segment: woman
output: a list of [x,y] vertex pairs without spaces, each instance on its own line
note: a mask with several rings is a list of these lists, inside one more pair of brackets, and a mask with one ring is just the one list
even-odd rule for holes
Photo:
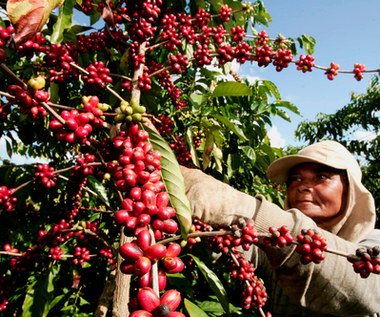
[[[240,222],[240,218],[254,219],[257,232],[268,232],[269,226],[280,227],[285,224],[290,228],[290,232],[294,237],[304,229],[314,229],[325,237],[329,248],[352,254],[361,246],[372,247],[380,244],[380,231],[374,229],[376,215],[373,197],[361,183],[361,170],[355,158],[345,147],[334,141],[324,141],[306,147],[296,155],[290,155],[279,159],[272,163],[268,169],[267,176],[273,181],[287,184],[287,195],[285,211],[267,200],[261,195],[253,197],[240,192],[198,170],[181,168],[185,181],[187,195],[192,205],[193,215],[206,223],[216,226],[226,226]],[[330,254],[319,264],[310,263],[306,265],[300,263],[300,255],[295,251],[295,247],[277,248],[260,242],[249,256],[257,268],[257,275],[264,280],[270,302],[270,310],[274,316],[376,316],[380,309],[380,276],[372,274],[366,279],[362,279],[354,270],[345,257]]]

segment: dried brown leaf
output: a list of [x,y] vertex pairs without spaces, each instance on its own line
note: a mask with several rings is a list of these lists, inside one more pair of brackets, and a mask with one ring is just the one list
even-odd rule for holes
[[14,41],[18,44],[22,43],[32,38],[36,33],[40,31],[47,22],[52,11],[58,6],[63,4],[64,0],[8,0],[6,8],[7,8],[8,17],[15,29]]

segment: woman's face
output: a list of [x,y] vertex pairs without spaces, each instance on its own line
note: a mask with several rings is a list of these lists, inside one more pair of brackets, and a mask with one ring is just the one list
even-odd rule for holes
[[327,229],[335,224],[339,221],[340,217],[346,206],[347,198],[347,184],[340,172],[322,164],[312,163],[304,163],[298,165],[290,171],[287,184],[287,195],[288,203],[291,208],[297,208],[303,213],[311,218],[322,228]]

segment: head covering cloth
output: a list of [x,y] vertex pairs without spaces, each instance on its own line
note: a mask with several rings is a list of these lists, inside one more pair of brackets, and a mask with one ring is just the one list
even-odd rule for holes
[[354,242],[358,242],[368,235],[369,232],[373,230],[376,219],[376,211],[374,199],[371,193],[366,189],[362,183],[362,173],[358,162],[355,158],[344,146],[337,142],[328,140],[329,141],[323,141],[307,146],[294,155],[289,155],[278,159],[271,164],[267,171],[268,178],[277,183],[286,183],[290,170],[296,166],[303,163],[315,163],[322,164],[337,169],[346,170],[348,179],[348,191],[346,208],[339,222],[327,230],[346,240]]

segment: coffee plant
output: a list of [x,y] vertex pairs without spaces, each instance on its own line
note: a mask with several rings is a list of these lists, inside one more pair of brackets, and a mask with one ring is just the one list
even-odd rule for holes
[[[297,107],[282,99],[275,85],[267,80],[250,83],[232,71],[233,63],[252,63],[253,67],[275,67],[279,72],[293,64],[303,73],[316,69],[324,71],[330,81],[341,72],[352,74],[359,81],[367,71],[364,65],[357,64],[352,71],[341,71],[335,62],[328,67],[315,65],[313,56],[314,39],[304,34],[295,39],[271,38],[265,31],[257,32],[255,26],[262,24],[267,27],[271,18],[261,1],[251,3],[231,1],[173,1],[47,0],[39,2],[10,0],[0,6],[7,14],[2,17],[0,29],[0,66],[1,76],[0,133],[9,155],[18,154],[33,158],[38,162],[17,165],[7,160],[1,165],[0,218],[2,250],[0,254],[0,314],[7,316],[201,316],[211,311],[216,315],[230,314],[270,316],[265,307],[267,293],[253,266],[238,249],[248,250],[262,238],[274,247],[288,247],[295,243],[304,263],[323,261],[326,251],[347,257],[362,277],[380,273],[379,250],[375,248],[348,255],[329,249],[322,235],[306,229],[293,239],[286,227],[268,229],[268,233],[256,233],[253,222],[230,228],[213,228],[199,221],[192,222],[190,205],[185,195],[179,164],[197,167],[247,193],[258,193],[283,206],[283,189],[265,180],[265,171],[271,161],[284,153],[270,146],[265,127],[276,114],[289,121],[287,111],[299,113]],[[306,51],[296,59],[299,48]],[[220,255],[220,261],[214,262],[216,253]]]

